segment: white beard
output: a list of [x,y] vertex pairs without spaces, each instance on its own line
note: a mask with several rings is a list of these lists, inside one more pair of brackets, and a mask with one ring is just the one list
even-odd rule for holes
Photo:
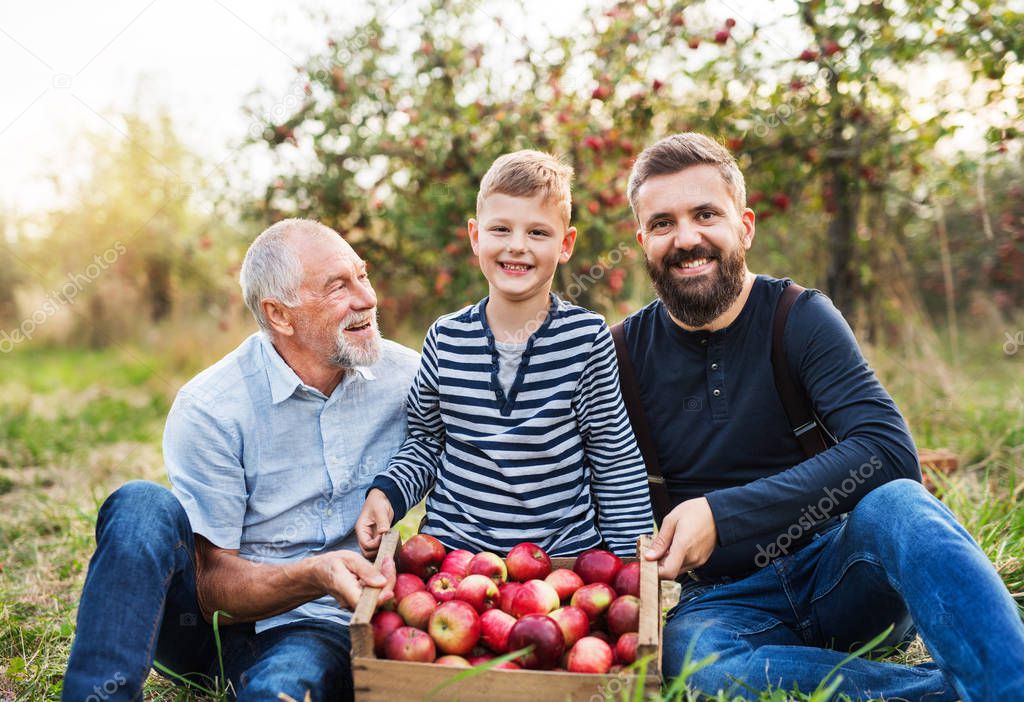
[[349,315],[338,327],[336,339],[336,348],[330,360],[333,365],[343,368],[351,368],[361,366],[372,366],[379,360],[381,353],[381,338],[377,322],[375,311],[371,319],[372,336],[360,345],[350,341],[345,337],[344,329],[359,320],[362,315]]

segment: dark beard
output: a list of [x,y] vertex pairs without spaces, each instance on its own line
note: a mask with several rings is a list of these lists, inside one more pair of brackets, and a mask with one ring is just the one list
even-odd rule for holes
[[[663,259],[661,266],[655,266],[649,259],[645,259],[649,275],[659,297],[675,319],[690,327],[703,327],[723,314],[742,292],[745,274],[745,256],[741,247],[731,253],[723,253],[715,249],[699,247],[685,251],[675,249]],[[694,279],[678,278],[671,270],[672,266],[702,258],[719,261],[715,274]]]

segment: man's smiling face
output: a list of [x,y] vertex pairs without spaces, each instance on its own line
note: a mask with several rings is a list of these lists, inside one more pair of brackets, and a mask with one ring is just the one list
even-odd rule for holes
[[371,365],[378,360],[380,352],[380,337],[376,317],[377,300],[368,276],[365,263],[342,237],[310,237],[296,243],[296,252],[302,264],[304,277],[298,293],[303,303],[291,310],[295,316],[296,340],[312,350],[332,365],[343,368]]
[[725,312],[741,292],[746,271],[745,254],[754,237],[754,215],[751,210],[739,207],[732,191],[716,166],[702,163],[671,174],[650,177],[637,190],[638,241],[644,249],[649,274],[658,294],[674,318],[688,327],[704,327]]

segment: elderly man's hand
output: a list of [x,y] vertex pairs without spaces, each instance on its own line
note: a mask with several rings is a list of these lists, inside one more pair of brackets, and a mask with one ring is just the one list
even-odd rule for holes
[[340,550],[316,556],[316,573],[321,588],[336,599],[343,606],[355,608],[365,586],[381,588],[377,603],[382,603],[393,598],[396,573],[394,560],[389,556],[383,560],[380,570],[360,555],[350,551]]
[[378,489],[371,489],[368,494],[362,510],[355,524],[355,533],[361,550],[366,558],[374,557],[380,545],[383,534],[390,529],[394,515],[392,505],[384,492]]
[[651,546],[644,555],[645,560],[659,560],[659,576],[663,579],[674,579],[682,572],[695,569],[707,562],[717,542],[717,529],[711,509],[706,498],[702,497],[684,501],[671,511],[664,519],[658,534],[653,540]]

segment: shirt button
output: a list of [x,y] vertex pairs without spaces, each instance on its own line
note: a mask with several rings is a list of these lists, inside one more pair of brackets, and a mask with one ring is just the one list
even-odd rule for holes
[[706,346],[708,342],[708,340],[707,338],[703,338],[699,341],[702,346]]
[[719,364],[717,363],[712,363],[711,366],[711,370],[715,371],[718,370],[719,366]]
[[719,397],[721,394],[721,390],[717,388],[715,388],[712,393],[714,397]]

